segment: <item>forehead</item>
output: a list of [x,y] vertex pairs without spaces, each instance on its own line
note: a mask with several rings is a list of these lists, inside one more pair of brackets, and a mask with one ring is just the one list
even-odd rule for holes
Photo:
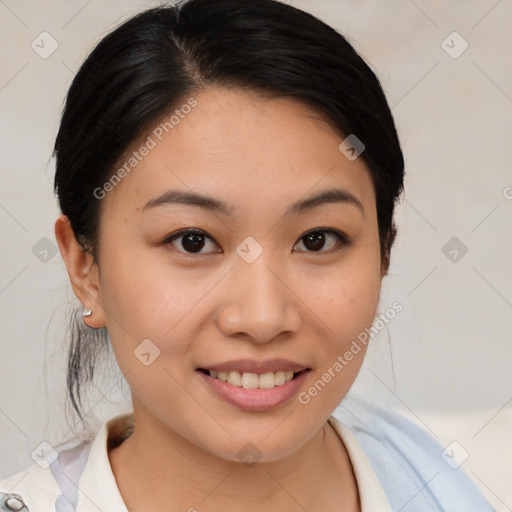
[[338,146],[343,139],[318,112],[294,100],[286,98],[265,98],[252,93],[212,87],[184,99],[183,104],[165,116],[129,150],[116,170],[124,166],[123,176],[107,194],[104,202],[119,209],[128,208],[142,210],[147,203],[172,188],[217,197],[228,205],[231,214],[240,214],[256,207],[284,206],[287,201],[294,201],[316,190],[335,186],[344,188],[364,203],[371,203],[375,200],[373,186],[368,169],[361,157],[351,162],[339,151]]

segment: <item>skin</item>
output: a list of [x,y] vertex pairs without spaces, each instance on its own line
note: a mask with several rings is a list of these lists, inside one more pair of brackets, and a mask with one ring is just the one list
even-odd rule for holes
[[[210,87],[194,95],[199,104],[101,201],[101,229],[96,264],[78,245],[65,215],[56,220],[55,232],[76,296],[94,314],[84,319],[89,326],[108,328],[116,359],[131,388],[135,420],[135,432],[108,456],[123,499],[131,512],[153,510],[246,511],[321,510],[359,511],[357,484],[346,448],[326,420],[355,380],[365,355],[363,350],[305,406],[295,397],[281,406],[262,412],[247,412],[233,406],[212,392],[199,376],[196,368],[240,358],[257,359],[288,358],[312,368],[300,392],[308,389],[347,349],[360,332],[371,326],[378,304],[382,278],[388,266],[381,260],[374,187],[367,166],[360,157],[351,162],[337,149],[343,138],[313,110],[291,99],[270,99],[245,92]],[[206,194],[230,204],[232,216],[190,205],[169,204],[145,209],[145,204],[172,188]],[[325,203],[307,212],[284,216],[288,205],[332,187],[343,188],[358,198],[365,212],[346,202]],[[169,235],[186,228],[195,228],[208,234],[200,254],[185,251],[182,237],[166,244],[161,242]],[[159,347],[160,355],[147,367],[134,356],[134,349],[146,338]],[[235,250],[250,235],[264,249],[252,264],[241,258]],[[249,467],[241,463],[236,453],[249,441],[262,453],[260,461]],[[305,245],[303,235],[322,227],[326,243],[316,251]],[[349,238],[346,246],[325,229],[339,230]]]

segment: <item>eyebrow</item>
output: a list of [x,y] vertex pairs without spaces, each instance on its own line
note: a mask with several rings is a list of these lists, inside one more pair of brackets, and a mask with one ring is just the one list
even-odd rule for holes
[[[147,202],[143,208],[142,211],[157,207],[172,204],[177,204],[197,206],[208,211],[217,212],[227,215],[233,215],[234,211],[234,207],[221,200],[206,195],[185,191],[170,189],[163,194]],[[362,203],[355,195],[344,189],[336,188],[332,188],[321,192],[313,196],[302,199],[292,204],[285,212],[285,216],[296,214],[304,213],[324,204],[337,203],[352,205],[360,209],[364,217],[364,209]]]

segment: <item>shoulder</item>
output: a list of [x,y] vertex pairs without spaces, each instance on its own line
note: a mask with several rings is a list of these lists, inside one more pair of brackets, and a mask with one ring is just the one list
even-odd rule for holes
[[357,407],[357,412],[337,410],[333,415],[352,431],[370,462],[394,510],[405,512],[422,511],[478,512],[492,512],[492,508],[469,478],[461,465],[448,463],[443,448],[431,434],[397,412],[372,404],[366,403]]
[[[40,512],[52,510],[55,502],[60,493],[58,485],[49,468],[44,469],[35,462],[30,467],[4,479],[0,480],[0,493],[4,493],[8,494],[15,493],[20,495],[30,512]],[[4,502],[6,497],[0,498],[0,503]],[[9,509],[0,507],[0,511]]]
[[49,447],[43,454],[43,448],[39,459],[27,468],[0,480],[0,511],[10,510],[3,505],[7,497],[1,493],[20,495],[29,512],[47,512],[55,509],[55,504],[62,492],[57,479],[65,468],[67,474],[79,462],[86,458],[91,441],[77,438],[54,447]]
[[[112,492],[119,505],[111,510],[125,510],[118,492],[108,459],[108,449],[118,445],[134,431],[133,413],[123,413],[105,421],[96,432],[82,431],[70,440],[53,447],[48,444],[41,446],[41,452],[34,455],[36,462],[26,469],[0,481],[0,512],[8,509],[2,507],[7,497],[1,493],[20,495],[30,512],[47,512],[51,510],[97,510],[89,495],[102,492],[110,501]],[[24,508],[19,512],[25,512]]]

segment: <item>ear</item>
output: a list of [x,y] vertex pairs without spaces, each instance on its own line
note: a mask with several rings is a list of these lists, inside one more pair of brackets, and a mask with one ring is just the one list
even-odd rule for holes
[[60,215],[55,224],[55,234],[61,254],[67,269],[72,288],[77,298],[81,302],[85,309],[92,310],[92,314],[88,317],[84,317],[84,322],[90,327],[96,328],[105,327],[106,323],[103,308],[101,307],[100,294],[100,284],[98,267],[91,254],[85,251],[78,242],[72,229],[69,220],[66,215]]

